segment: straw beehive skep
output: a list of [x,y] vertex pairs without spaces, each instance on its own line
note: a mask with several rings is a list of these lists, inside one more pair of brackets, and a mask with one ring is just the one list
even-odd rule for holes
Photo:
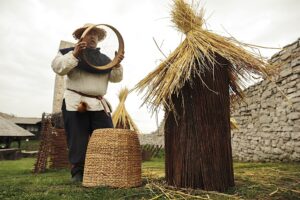
[[129,93],[129,92],[128,88],[124,87],[126,88],[121,89],[119,93],[119,98],[120,102],[112,116],[113,123],[116,128],[128,129],[137,131],[138,133],[138,129],[132,118],[130,116],[125,107],[125,101]]
[[146,91],[144,98],[144,103],[149,103],[153,111],[162,105],[166,112],[164,131],[165,145],[165,177],[168,184],[178,187],[191,188],[197,188],[222,192],[235,185],[234,179],[230,127],[230,93],[235,97],[243,98],[242,89],[245,83],[253,76],[259,75],[264,76],[268,74],[268,64],[265,60],[243,48],[248,46],[230,38],[223,37],[204,29],[203,9],[198,13],[182,0],[174,0],[174,5],[172,13],[172,19],[178,30],[184,33],[186,37],[180,45],[152,72],[137,84],[135,88],[140,92]]
[[243,98],[242,89],[246,84],[248,80],[255,76],[267,76],[270,66],[263,57],[253,52],[248,51],[243,47],[250,47],[248,45],[241,43],[232,38],[223,37],[216,34],[201,27],[205,22],[203,18],[203,9],[198,13],[189,5],[182,0],[174,0],[174,5],[172,13],[172,20],[178,29],[187,36],[184,40],[159,66],[136,85],[135,89],[141,92],[147,88],[144,98],[144,102],[151,104],[153,111],[161,105],[170,110],[174,107],[171,97],[172,94],[177,94],[187,81],[192,84],[193,77],[198,76],[202,80],[202,84],[206,85],[202,78],[205,71],[214,71],[214,67],[218,67],[217,57],[219,56],[227,60],[230,64],[227,66],[230,79],[229,82],[230,89],[241,98]]

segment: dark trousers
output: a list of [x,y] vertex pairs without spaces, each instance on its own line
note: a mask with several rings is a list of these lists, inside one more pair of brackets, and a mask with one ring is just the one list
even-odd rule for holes
[[63,101],[62,110],[63,117],[65,130],[67,138],[67,142],[69,151],[69,160],[72,165],[71,173],[73,177],[77,173],[83,173],[85,157],[88,143],[90,137],[92,133],[95,129],[106,128],[113,128],[113,125],[111,117],[107,115],[104,111],[87,111],[82,113],[75,111],[67,111],[65,101]]

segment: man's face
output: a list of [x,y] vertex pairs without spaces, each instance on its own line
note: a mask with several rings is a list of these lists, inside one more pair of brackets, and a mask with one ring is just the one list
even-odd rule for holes
[[83,41],[87,43],[87,47],[90,48],[96,48],[99,41],[98,35],[96,31],[94,30],[90,30],[84,38]]

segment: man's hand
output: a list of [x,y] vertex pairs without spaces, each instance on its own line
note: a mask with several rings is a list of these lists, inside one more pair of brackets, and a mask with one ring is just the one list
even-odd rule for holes
[[79,41],[75,46],[73,53],[74,57],[78,58],[81,51],[87,47],[87,43],[82,41]]
[[116,57],[117,55],[117,59],[118,63],[122,63],[121,62],[124,58],[124,52],[123,50],[119,56],[118,57],[117,54],[119,52],[115,51],[115,55]]

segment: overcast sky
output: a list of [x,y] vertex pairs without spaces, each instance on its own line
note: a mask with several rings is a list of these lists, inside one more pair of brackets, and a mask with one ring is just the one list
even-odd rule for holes
[[[117,84],[110,84],[107,97],[115,108],[118,103],[117,94],[121,87],[127,86],[131,88],[157,66],[163,57],[156,47],[153,38],[161,45],[161,49],[167,54],[175,49],[179,44],[182,38],[182,34],[177,32],[170,20],[170,13],[172,1],[168,0],[111,0],[107,1],[99,0],[90,1],[86,0],[0,0],[0,59],[0,111],[22,117],[41,117],[43,112],[51,113],[52,105],[55,75],[51,68],[51,62],[58,50],[60,40],[75,42],[72,36],[74,30],[86,23],[104,23],[114,25],[121,33],[125,42],[125,58],[122,63],[124,67],[124,80]],[[300,0],[294,0],[213,0],[207,0],[201,2],[206,11],[205,17],[208,28],[224,36],[227,32],[242,42],[265,46],[282,47],[297,40],[300,35]],[[127,109],[143,133],[148,133],[156,129],[156,120],[153,115],[152,119],[148,110],[144,107],[140,108],[142,97],[132,92],[126,102]],[[269,57],[277,51],[261,50],[262,54]],[[163,114],[159,112],[159,122]]]

